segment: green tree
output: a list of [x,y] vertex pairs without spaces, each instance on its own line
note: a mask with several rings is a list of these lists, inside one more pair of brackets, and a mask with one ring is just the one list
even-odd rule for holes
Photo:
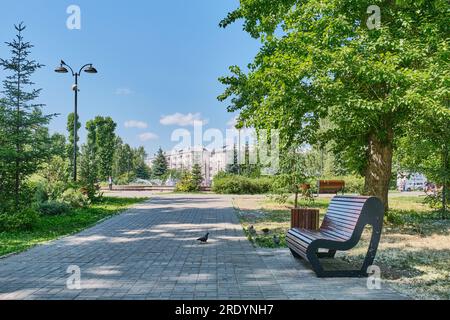
[[98,133],[96,129],[95,122],[91,121],[87,123],[86,128],[88,132],[86,144],[82,146],[82,150],[80,164],[80,184],[85,194],[87,194],[88,198],[92,201],[96,199],[98,191],[99,174],[98,149],[98,137],[97,135]]
[[119,177],[127,172],[127,168],[126,161],[127,157],[124,154],[124,145],[123,141],[120,137],[116,137],[115,146],[115,150],[113,164],[113,177]]
[[200,191],[203,180],[202,169],[200,165],[198,164],[194,164],[192,171],[191,178],[192,176],[192,184],[195,186],[193,191]]
[[82,150],[80,164],[80,184],[84,193],[88,196],[89,200],[94,201],[97,199],[99,189],[98,182],[99,182],[98,175],[98,165],[97,161],[96,156],[95,144],[89,144],[89,143],[82,146]]
[[98,163],[98,175],[101,180],[107,180],[109,176],[112,176],[113,172],[113,165],[116,146],[116,138],[115,131],[117,124],[109,117],[102,117],[98,116],[94,119],[87,122],[86,129],[96,138],[93,142],[96,146],[95,150]]
[[156,155],[152,165],[152,176],[155,178],[161,178],[165,176],[168,170],[168,165],[166,157],[164,152],[161,147],[160,147]]
[[66,138],[63,134],[55,133],[50,137],[50,144],[49,146],[50,152],[53,156],[57,156],[62,158],[66,158],[67,152]]
[[[241,0],[239,8],[231,13],[220,23],[223,28],[239,19],[244,19],[244,29],[254,37],[261,39],[263,46],[246,73],[236,66],[231,67],[232,75],[220,79],[228,88],[218,99],[224,101],[231,97],[230,112],[241,111],[240,120],[253,127],[280,130],[284,147],[305,142],[315,144],[333,142],[333,150],[350,170],[365,177],[365,193],[379,197],[388,209],[388,193],[392,169],[392,159],[399,139],[405,135],[411,120],[420,115],[422,110],[428,109],[430,114],[444,114],[448,118],[448,108],[442,103],[441,94],[448,91],[448,77],[449,17],[448,2],[444,0],[416,1],[410,0],[395,1],[383,0],[325,0],[318,3],[312,0]],[[382,23],[379,29],[371,29],[365,24],[368,19],[367,8],[376,3],[382,10]],[[331,123],[331,128],[322,131],[320,121],[327,118]]]
[[145,161],[146,161],[147,157],[147,153],[145,151],[144,147],[140,147],[134,150],[134,159],[133,163],[134,171],[136,178],[143,179],[149,179],[150,177],[150,170]]
[[234,144],[233,149],[233,163],[229,164],[227,164],[226,169],[226,173],[233,174],[239,174],[240,168],[240,166],[238,158],[238,152],[236,144]]
[[[69,164],[70,162],[69,168],[70,172],[73,172],[74,163],[73,165],[74,157],[74,144],[75,130],[74,132],[75,126],[75,115],[74,113],[70,113],[67,119],[67,123],[66,127],[69,134],[67,148],[67,157],[69,160]],[[79,137],[78,132],[81,127],[81,124],[79,120],[79,116],[77,114],[77,121],[76,125],[77,133],[76,145],[77,159],[79,158],[79,147],[78,145],[79,141]]]
[[0,59],[0,66],[9,74],[3,82],[3,92],[4,97],[1,109],[0,121],[2,126],[0,152],[0,166],[3,190],[0,195],[0,202],[3,206],[13,200],[14,207],[18,209],[21,205],[26,205],[30,200],[26,193],[24,181],[32,174],[37,171],[40,165],[50,157],[47,148],[49,144],[49,137],[46,127],[53,115],[42,115],[42,105],[34,102],[40,95],[42,89],[34,89],[31,75],[44,66],[29,58],[30,50],[34,47],[28,42],[24,41],[23,32],[26,28],[22,22],[15,27],[17,33],[15,39],[7,44],[11,52],[11,59]]
[[[450,119],[445,112],[440,114],[429,114],[429,109],[424,109],[420,118],[415,118],[410,127],[407,135],[399,141],[399,151],[396,156],[398,162],[402,169],[412,172],[420,172],[425,174],[427,178],[442,187],[442,192],[438,194],[441,203],[440,208],[442,211],[442,218],[448,217],[448,202],[450,198],[449,190],[450,180],[450,158],[449,154],[450,144]],[[443,95],[443,100],[449,100]]]

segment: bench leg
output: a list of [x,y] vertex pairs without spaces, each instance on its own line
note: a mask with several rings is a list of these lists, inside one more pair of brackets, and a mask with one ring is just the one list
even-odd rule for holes
[[313,270],[319,278],[348,278],[367,277],[367,269],[357,270],[325,270],[320,262],[319,257],[317,253],[312,253],[308,256],[308,260],[311,264]]
[[322,258],[330,258],[335,256],[337,250],[330,249],[328,253],[318,253],[318,248],[309,248],[307,255],[308,260],[311,264],[314,271],[319,278],[360,277],[367,277],[369,276],[367,271],[370,266],[372,266],[376,255],[381,236],[382,224],[374,225],[370,243],[369,248],[361,269],[359,270],[341,270],[325,271],[319,259]]
[[370,266],[372,266],[375,259],[379,244],[381,238],[382,226],[382,222],[381,224],[373,226],[373,229],[371,239],[366,257],[363,264],[362,268],[365,272],[366,276],[368,276],[367,271]]

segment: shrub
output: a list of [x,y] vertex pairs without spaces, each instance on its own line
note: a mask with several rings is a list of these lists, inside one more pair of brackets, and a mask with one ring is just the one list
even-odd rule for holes
[[128,173],[124,174],[115,179],[114,180],[114,184],[117,185],[122,186],[127,185],[131,182],[136,178],[134,174],[131,174]]
[[10,214],[6,213],[0,214],[0,232],[11,231],[27,231],[32,229],[39,220],[39,215],[34,209],[29,208],[21,210],[17,213]]
[[40,214],[47,216],[53,216],[62,215],[67,213],[70,212],[71,208],[67,203],[52,201],[48,202],[44,202],[37,205],[37,210],[38,210]]
[[176,188],[175,191],[178,192],[197,192],[201,189],[200,188],[192,174],[188,172],[184,173],[180,181],[176,184]]
[[361,194],[365,191],[364,190],[365,181],[363,177],[353,176],[346,176],[341,179],[345,181],[346,185],[344,190],[348,193],[352,193]]
[[272,186],[272,179],[267,177],[257,178],[249,178],[241,176],[235,175],[221,175],[215,177],[213,183],[213,191],[220,194],[263,194],[267,193],[271,190]]
[[83,194],[80,190],[71,188],[65,191],[58,200],[74,208],[80,208],[88,206],[90,203],[90,201],[87,195]]
[[49,197],[45,187],[43,184],[40,184],[36,186],[35,191],[33,202],[40,204],[45,202],[49,200]]

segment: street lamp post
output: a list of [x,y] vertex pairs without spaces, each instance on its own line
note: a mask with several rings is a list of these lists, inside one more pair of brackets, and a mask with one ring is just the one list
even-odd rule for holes
[[54,72],[61,73],[67,73],[69,72],[67,68],[69,68],[72,73],[72,75],[75,79],[75,83],[73,89],[75,94],[74,109],[74,138],[73,169],[73,179],[75,183],[77,180],[77,140],[78,108],[78,79],[83,71],[92,74],[96,74],[97,70],[93,66],[92,64],[87,64],[81,67],[78,72],[74,72],[74,70],[61,59],[60,67],[56,68]]

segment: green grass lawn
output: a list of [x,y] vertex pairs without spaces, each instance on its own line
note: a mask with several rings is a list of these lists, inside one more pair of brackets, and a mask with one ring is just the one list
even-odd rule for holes
[[[440,216],[423,203],[424,197],[398,196],[391,198],[390,203],[391,210],[386,215],[386,221],[375,264],[381,268],[383,278],[399,291],[417,299],[450,299],[450,220],[439,220]],[[290,205],[279,205],[263,197],[257,201],[250,199],[240,199],[236,197],[234,201],[236,210],[249,239],[257,246],[268,248],[281,247],[286,247],[285,236],[287,231],[290,227]],[[359,265],[366,253],[369,241],[370,232],[366,232],[361,242],[354,250],[338,254],[339,258],[355,265]],[[323,217],[331,199],[320,198],[311,207],[319,208]],[[275,245],[273,239],[275,233],[282,240],[280,246]],[[252,236],[247,231],[252,224],[258,233]],[[263,229],[270,229],[269,234],[264,234]]]
[[133,205],[148,200],[145,198],[116,198],[104,197],[100,203],[93,204],[87,208],[73,210],[71,213],[59,216],[42,216],[37,224],[32,231],[8,232],[0,233],[0,257],[8,254],[21,252],[28,249],[33,246],[68,235],[76,233],[94,225],[101,220],[112,216],[123,211]]

